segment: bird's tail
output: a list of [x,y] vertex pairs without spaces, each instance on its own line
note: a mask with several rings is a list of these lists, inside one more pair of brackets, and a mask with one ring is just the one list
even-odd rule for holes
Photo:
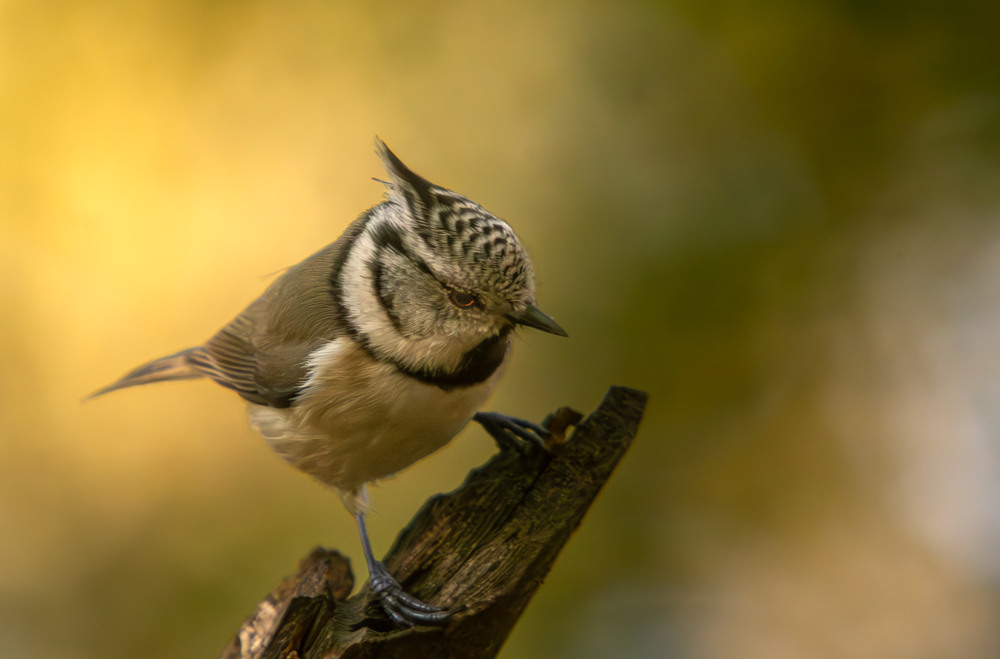
[[180,352],[160,358],[138,367],[123,376],[115,382],[91,394],[86,400],[120,389],[157,382],[198,378],[205,376],[191,361],[192,356],[202,351],[202,348],[191,348]]

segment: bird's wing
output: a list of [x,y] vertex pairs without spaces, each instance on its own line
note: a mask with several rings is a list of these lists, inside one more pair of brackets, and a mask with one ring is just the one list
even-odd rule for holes
[[245,312],[213,336],[199,351],[190,354],[189,359],[196,368],[216,382],[235,391],[246,400],[258,404],[282,408],[290,405],[306,377],[305,361],[310,351],[309,347],[303,345],[291,346],[282,351],[281,360],[265,353],[255,343],[257,334],[252,315]]
[[288,270],[267,289],[263,295],[188,358],[200,371],[218,383],[232,389],[251,402],[274,407],[288,407],[299,393],[308,376],[307,360],[311,352],[344,333],[337,290],[339,286],[339,273],[350,245],[367,221],[369,214],[365,214],[354,222],[337,241]]

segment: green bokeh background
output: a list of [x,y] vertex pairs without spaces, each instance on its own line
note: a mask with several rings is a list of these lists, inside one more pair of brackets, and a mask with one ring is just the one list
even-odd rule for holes
[[[255,604],[316,543],[345,550],[365,577],[353,525],[335,497],[280,462],[249,429],[240,399],[207,381],[160,385],[81,404],[81,398],[140,362],[204,341],[264,288],[270,275],[332,241],[358,213],[382,198],[372,137],[378,133],[416,172],[471,197],[510,222],[534,255],[541,306],[571,332],[570,340],[525,331],[492,408],[535,419],[563,404],[590,411],[611,383],[646,389],[652,398],[641,435],[517,626],[503,657],[843,658],[998,657],[1000,517],[1000,6],[995,2],[720,1],[574,2],[96,1],[0,2],[0,657],[215,657]],[[381,553],[428,495],[453,488],[494,449],[480,429],[470,429],[444,450],[373,491],[372,539]]]

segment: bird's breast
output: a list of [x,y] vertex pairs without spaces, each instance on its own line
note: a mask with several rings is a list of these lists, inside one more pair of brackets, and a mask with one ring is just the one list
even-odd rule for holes
[[444,445],[462,429],[490,395],[502,372],[502,365],[483,381],[467,387],[445,389],[409,376],[391,364],[378,361],[351,339],[344,337],[326,343],[311,354],[308,363],[308,378],[302,392],[290,408],[280,409],[251,405],[251,422],[273,449],[293,465],[323,482],[344,492],[354,492],[365,483],[394,474]]

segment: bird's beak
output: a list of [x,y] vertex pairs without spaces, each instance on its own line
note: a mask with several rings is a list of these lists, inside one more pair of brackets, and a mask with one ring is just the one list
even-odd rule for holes
[[567,337],[568,333],[555,321],[533,305],[529,305],[525,310],[518,312],[509,314],[508,318],[517,324],[526,326],[541,330],[560,336]]

